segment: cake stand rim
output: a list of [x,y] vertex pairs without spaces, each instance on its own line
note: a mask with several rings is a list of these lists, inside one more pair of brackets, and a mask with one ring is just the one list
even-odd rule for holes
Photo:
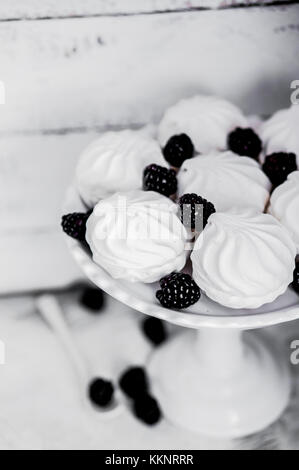
[[[295,320],[299,318],[299,304],[277,310],[270,312],[251,314],[233,315],[209,315],[205,313],[191,313],[186,310],[182,311],[173,310],[165,308],[156,303],[152,303],[142,300],[130,293],[120,287],[120,283],[115,279],[110,276],[107,272],[93,261],[79,241],[64,235],[68,248],[76,262],[87,277],[97,286],[117,300],[137,311],[142,313],[174,324],[178,326],[195,329],[206,328],[224,328],[245,330],[261,328]],[[74,209],[74,203],[78,202],[79,196],[74,183],[68,189],[65,201],[63,205],[63,213]],[[75,205],[78,211],[80,208]]]

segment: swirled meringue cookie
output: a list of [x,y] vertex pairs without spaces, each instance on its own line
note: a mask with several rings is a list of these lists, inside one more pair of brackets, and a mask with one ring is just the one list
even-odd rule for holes
[[78,190],[83,200],[89,207],[93,207],[98,201],[118,191],[125,191],[142,188],[142,176],[144,168],[149,164],[154,163],[165,166],[165,161],[158,143],[146,133],[141,131],[125,130],[117,132],[109,132],[104,134],[91,144],[82,154],[77,167],[76,176]]
[[265,147],[263,161],[264,163],[265,156],[277,152],[295,153],[297,157],[297,165],[299,166],[299,106],[297,105],[292,105],[288,108],[277,111],[274,115],[263,123],[260,129],[260,135]]
[[245,208],[255,208],[263,212],[266,204],[269,198],[269,191],[271,187],[270,181],[260,168],[259,164],[251,158],[243,156],[238,156],[230,151],[219,153],[212,153],[205,155],[200,155],[184,162],[180,172],[178,174],[178,195],[181,196],[187,193],[195,193],[208,200],[213,203],[217,211],[226,211],[236,207]]
[[299,171],[295,171],[289,175],[286,181],[275,189],[271,196],[269,212],[283,224],[291,233],[295,242],[297,249],[297,253],[299,253]]
[[98,203],[95,208],[87,223],[86,239],[93,254],[93,260],[102,267],[115,279],[122,279],[137,282],[151,283],[159,280],[165,275],[177,270],[181,270],[185,265],[188,253],[185,249],[187,238],[187,233],[177,215],[177,206],[168,198],[152,191],[144,192],[139,190],[128,192],[118,193]]
[[246,118],[238,108],[228,101],[212,96],[203,96],[199,95],[191,98],[182,100],[175,105],[171,107],[166,111],[158,129],[158,136],[161,147],[165,146],[171,136],[185,133],[190,137],[197,152],[202,153],[207,153],[213,150],[223,150],[227,148],[227,138],[229,133],[237,127],[248,127],[248,123]]
[[193,266],[193,277],[195,281],[208,297],[225,306],[233,308],[257,308],[272,301],[285,292],[293,277],[296,251],[295,245],[288,231],[271,215],[247,211],[248,212],[217,213],[211,216],[205,229],[197,240],[191,257]]

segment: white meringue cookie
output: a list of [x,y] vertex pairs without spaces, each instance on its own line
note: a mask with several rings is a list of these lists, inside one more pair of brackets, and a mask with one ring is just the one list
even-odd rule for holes
[[163,148],[171,136],[178,134],[185,133],[190,137],[197,152],[202,153],[207,153],[213,150],[223,150],[227,148],[227,138],[229,133],[237,127],[247,127],[248,123],[246,118],[238,108],[231,103],[227,101],[214,96],[203,96],[199,95],[191,98],[182,100],[175,105],[171,107],[166,111],[158,129],[158,139]]
[[263,160],[264,161],[266,155],[277,152],[282,152],[295,153],[297,158],[297,164],[299,168],[299,164],[299,105],[292,105],[288,108],[277,111],[274,115],[263,123],[260,130],[260,135],[264,145],[265,149]]
[[142,183],[143,171],[146,166],[153,163],[165,166],[165,161],[158,143],[154,139],[144,132],[140,131],[125,130],[117,132],[109,132],[104,134],[91,144],[82,154],[77,167],[76,176],[78,190],[83,200],[89,207],[93,207],[98,201],[118,191],[125,191],[142,188]]
[[118,193],[98,203],[88,221],[86,238],[93,254],[93,260],[107,271],[113,278],[128,280],[132,282],[142,282],[149,283],[157,281],[164,276],[174,271],[182,269],[185,265],[188,253],[185,249],[187,238],[187,233],[177,215],[177,206],[169,199],[155,192],[136,190],[130,192]]
[[209,219],[208,224],[196,242],[191,258],[193,265],[193,277],[195,281],[205,292],[208,297],[225,306],[233,308],[257,308],[264,304],[274,301],[277,297],[285,292],[293,277],[296,251],[295,245],[288,231],[271,215],[249,211],[244,213],[215,213]]
[[297,253],[299,253],[299,171],[295,171],[289,175],[286,181],[275,189],[271,196],[269,212],[283,224],[291,233],[295,242],[297,249]]
[[267,177],[260,168],[259,164],[251,158],[243,156],[238,156],[230,151],[219,153],[213,153],[206,155],[200,155],[184,162],[178,176],[178,196],[188,193],[195,193],[208,200],[213,203],[217,211],[226,211],[236,207],[245,208],[255,208],[263,212],[266,204],[269,198],[269,192],[271,184]]

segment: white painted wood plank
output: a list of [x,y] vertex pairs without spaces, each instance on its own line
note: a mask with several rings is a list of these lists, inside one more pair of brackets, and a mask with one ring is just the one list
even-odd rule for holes
[[0,107],[0,132],[51,130],[104,127],[108,125],[130,125],[159,119],[165,108],[180,98],[197,93],[215,93],[233,100],[249,113],[269,113],[289,103],[290,82],[299,77],[299,4],[280,11],[269,9],[243,9],[144,16],[116,17],[8,23],[1,23],[0,79],[6,84],[7,105]]
[[0,258],[0,294],[48,288],[56,288],[65,286],[84,278],[69,254],[61,231],[60,224],[61,213],[66,190],[73,178],[74,169],[79,153],[95,136],[95,134],[78,134],[80,135],[62,136],[11,137],[0,141]]
[[4,236],[0,235],[0,257],[1,261],[0,274],[0,295],[3,295],[49,289],[60,289],[72,285],[73,283],[82,282],[85,278],[68,251],[64,240],[61,234],[57,231],[41,233],[15,233],[8,236]]
[[[184,10],[188,9],[209,8],[207,9],[225,8],[238,5],[245,6],[258,5],[266,5],[273,2],[273,0],[83,0],[13,0],[1,0],[0,7],[0,20],[34,19],[41,18],[73,17],[99,15],[110,15],[133,14],[159,12]],[[289,3],[288,0],[283,0],[278,3]]]
[[41,231],[52,230],[59,226],[63,200],[65,195],[65,190],[74,177],[74,167],[79,155],[83,149],[97,134],[75,134],[67,136],[55,136],[13,137],[0,140],[0,215],[1,221],[0,234],[9,235],[18,231],[25,233],[32,231]]

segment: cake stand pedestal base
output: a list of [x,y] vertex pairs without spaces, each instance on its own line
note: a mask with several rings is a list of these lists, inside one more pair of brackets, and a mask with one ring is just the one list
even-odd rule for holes
[[216,437],[239,438],[260,431],[275,421],[285,409],[289,401],[291,385],[289,370],[275,346],[256,332],[243,332],[238,329],[221,329],[207,328],[199,331],[193,330],[185,331],[154,352],[149,365],[153,394],[158,400],[165,417],[174,424],[189,430]]

